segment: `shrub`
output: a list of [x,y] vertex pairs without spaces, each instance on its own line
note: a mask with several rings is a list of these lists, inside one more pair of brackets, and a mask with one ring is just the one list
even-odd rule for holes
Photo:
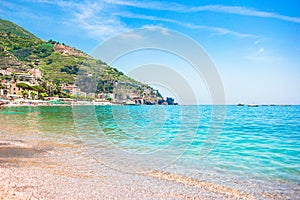
[[15,85],[19,88],[21,88],[25,90],[31,89],[31,86],[27,85],[29,84],[23,83],[18,83]]

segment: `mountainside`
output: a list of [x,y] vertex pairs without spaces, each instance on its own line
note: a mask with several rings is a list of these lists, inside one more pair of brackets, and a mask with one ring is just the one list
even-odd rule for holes
[[15,77],[21,73],[28,73],[33,76],[32,71],[40,71],[42,75],[34,82],[42,87],[44,92],[49,96],[67,96],[78,97],[84,95],[96,96],[103,98],[103,94],[106,98],[115,100],[117,102],[122,102],[135,99],[143,99],[145,103],[153,104],[157,103],[161,98],[160,93],[147,85],[141,83],[125,75],[121,72],[114,68],[109,66],[103,61],[95,59],[81,51],[76,49],[52,40],[47,42],[40,39],[24,29],[13,23],[5,20],[0,20],[0,68],[3,72],[0,74],[0,78],[8,80],[8,74]]
[[22,37],[33,38],[37,39],[38,38],[31,33],[21,27],[17,25],[12,22],[6,20],[0,19],[0,30],[3,32],[7,33],[11,33],[18,36]]

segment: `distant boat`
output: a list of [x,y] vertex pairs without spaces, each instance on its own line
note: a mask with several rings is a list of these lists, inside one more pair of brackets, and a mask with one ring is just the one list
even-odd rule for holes
[[240,103],[238,104],[236,105],[238,106],[243,106],[245,105]]
[[256,104],[248,104],[248,107],[258,107],[260,105]]

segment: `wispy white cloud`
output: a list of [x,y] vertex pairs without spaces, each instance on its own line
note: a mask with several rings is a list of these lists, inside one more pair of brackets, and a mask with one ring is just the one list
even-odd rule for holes
[[[159,10],[166,10],[180,12],[197,12],[207,10],[211,11],[224,12],[241,13],[244,11],[239,7],[212,5],[197,7],[188,7],[182,4],[153,1],[138,1],[116,0],[90,1],[89,0],[83,1],[52,0],[51,0],[23,0],[23,1],[48,4],[57,6],[71,16],[71,18],[62,18],[63,23],[73,26],[75,25],[87,32],[91,36],[101,40],[105,39],[124,31],[130,30],[130,27],[126,24],[122,22],[122,18],[132,18],[160,22],[170,23],[178,25],[186,28],[203,31],[208,31],[215,35],[229,35],[242,38],[259,38],[255,35],[246,33],[242,33],[222,27],[208,26],[184,22],[168,18],[137,14],[126,12],[119,12],[121,9],[117,6],[129,6],[148,9]],[[248,14],[251,14],[248,9]],[[264,15],[261,12],[260,15]],[[149,25],[148,23],[143,25]]]
[[[68,13],[72,17],[63,19],[63,23],[70,25],[75,25],[82,29],[89,35],[98,39],[102,40],[112,36],[118,33],[128,30],[128,28],[121,21],[117,16],[111,15],[110,11],[107,7],[104,2],[98,1],[94,2],[90,1],[86,1],[78,2],[63,0],[35,0],[34,2],[49,4],[57,6],[63,11]],[[28,0],[26,1],[32,1]]]
[[160,10],[179,12],[197,12],[206,11],[224,13],[241,15],[245,16],[249,16],[265,18],[271,18],[296,23],[300,23],[300,19],[299,17],[295,17],[287,16],[272,12],[268,12],[256,10],[255,9],[238,6],[213,5],[197,6],[193,7],[182,5],[183,4],[165,2],[151,1],[140,1],[118,0],[103,0],[107,3],[123,6],[127,6],[141,8],[145,9]]
[[215,5],[208,5],[210,6],[196,7],[192,8],[193,11],[205,11],[220,12],[225,13],[236,14],[240,15],[257,17],[268,18],[272,18],[287,21],[296,23],[300,23],[300,18],[287,16],[279,14],[272,12],[259,11],[254,9],[237,6],[233,6]]
[[123,13],[118,13],[116,14],[124,18],[129,18],[142,19],[147,20],[164,22],[176,24],[184,27],[192,29],[209,31],[213,33],[213,34],[222,35],[231,35],[237,37],[244,37],[257,38],[259,37],[251,34],[249,34],[241,33],[224,28],[219,27],[207,26],[193,24],[189,23],[185,23],[177,20],[166,18],[162,18],[153,16],[137,14],[130,13],[126,12],[121,12]]
[[141,2],[133,1],[115,0],[93,1],[88,1],[78,2],[62,0],[24,0],[29,1],[41,3],[51,4],[59,7],[63,10],[70,13],[72,17],[71,19],[63,19],[65,24],[75,24],[81,28],[88,32],[88,34],[101,40],[106,39],[118,33],[126,31],[131,29],[126,24],[122,23],[121,18],[129,18],[142,19],[152,21],[171,23],[184,27],[197,30],[208,31],[214,34],[219,35],[231,35],[237,37],[251,37],[255,38],[256,36],[249,34],[241,33],[224,28],[220,27],[206,26],[189,23],[184,23],[180,21],[172,19],[146,15],[137,14],[126,12],[113,12],[113,8],[108,6],[109,5],[132,6],[141,8],[154,9],[158,9],[162,10],[171,9],[175,11],[181,11],[189,9],[182,5],[174,3],[163,4],[159,2]]
[[156,10],[166,10],[173,11],[184,12],[188,10],[188,7],[185,6],[177,3],[169,2],[150,1],[139,1],[131,0],[133,1],[125,0],[104,0],[106,3],[123,6],[127,6],[140,8]]
[[83,28],[89,32],[89,33],[98,37],[100,37],[100,39],[104,39],[108,37],[110,37],[118,33],[128,30],[126,27],[120,20],[117,16],[112,16],[104,7],[104,6],[98,3],[94,3],[89,5],[83,4],[79,4],[77,12],[74,12],[75,19],[74,20]]

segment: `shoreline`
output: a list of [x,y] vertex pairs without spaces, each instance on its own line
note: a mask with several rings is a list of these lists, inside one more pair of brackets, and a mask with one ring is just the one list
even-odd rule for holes
[[258,198],[252,194],[241,190],[211,182],[196,179],[174,173],[159,171],[151,171],[144,173],[129,173],[109,168],[100,163],[85,150],[80,143],[68,139],[68,141],[58,141],[45,138],[41,139],[21,138],[14,136],[7,138],[0,137],[0,172],[2,176],[0,178],[0,199],[29,199],[33,198],[40,199],[123,199],[248,199],[281,199],[285,197],[278,194],[274,194],[266,193]]
[[52,103],[48,101],[27,101],[29,102],[16,103],[6,102],[5,104],[1,104],[0,107],[0,108],[7,107],[29,107],[48,106],[96,106],[117,105],[125,105],[123,104],[118,104],[107,102],[89,102],[85,101],[69,102],[64,102]]
[[[30,143],[22,140],[8,139],[10,140],[0,139],[0,171],[2,175],[0,179],[0,198],[19,199],[29,198],[58,199],[63,199],[67,196],[70,199],[85,198],[92,199],[101,198],[114,199],[118,198],[127,199],[137,198],[142,199],[146,198],[149,199],[208,199],[212,198],[233,199],[257,199],[251,195],[234,189],[216,185],[211,183],[195,180],[185,177],[160,171],[155,171],[144,174],[132,174],[114,170],[106,167],[98,163],[76,145],[65,144],[46,141],[34,141]],[[65,184],[57,184],[62,181]],[[84,162],[85,167],[81,166]]]
[[[29,113],[25,118],[21,115],[4,115],[0,119],[1,128],[0,133],[0,185],[0,199],[127,199],[286,199],[298,196],[297,184],[289,184],[278,187],[281,182],[274,181],[260,182],[262,180],[253,179],[245,174],[240,177],[235,177],[226,171],[214,174],[214,170],[207,171],[203,168],[188,168],[189,165],[177,165],[157,171],[148,171],[144,173],[127,173],[124,169],[128,166],[137,169],[138,163],[129,161],[114,168],[123,170],[119,171],[108,167],[104,157],[97,153],[98,149],[89,149],[87,142],[80,137],[76,131],[72,131],[73,123],[69,124],[66,115],[59,115],[63,118],[57,118],[57,113],[49,116],[50,122],[44,123],[43,118],[39,118],[39,112],[29,109]],[[48,129],[48,125],[60,128],[57,135],[57,129]],[[115,158],[125,159],[116,153]],[[11,109],[11,111],[19,111],[25,109]],[[31,123],[24,125],[23,120]],[[63,134],[61,130],[67,130]],[[108,149],[111,147],[103,146]]]
[[[44,107],[63,106],[150,106],[148,105],[136,105],[126,104],[108,103],[96,103],[92,102],[90,103],[82,102],[78,102],[80,103],[64,104],[10,104],[0,105],[0,108],[13,107]],[[263,105],[260,107],[287,107],[296,106],[300,106],[300,105]],[[191,105],[194,106],[231,106],[235,107],[237,105],[211,105],[201,104],[199,105]],[[158,105],[161,106],[171,106],[169,105]],[[178,105],[181,106],[190,106],[188,105]],[[170,105],[173,106],[179,106],[177,105]]]
[[[9,107],[27,107],[48,106],[149,106],[146,104],[130,104],[114,102],[102,101],[59,101],[37,100],[29,100],[17,101],[13,102],[9,100],[6,100],[0,99],[0,108]],[[300,104],[292,104],[294,105],[288,104],[256,104],[255,106],[248,104],[250,105],[238,104],[226,104],[222,105],[216,104],[217,105],[209,104],[204,104],[188,105],[182,104],[184,105],[175,104],[178,106],[223,106],[244,107],[283,107],[300,106]],[[161,105],[159,104],[153,104],[156,105]],[[167,105],[163,105],[161,106],[165,106]]]

